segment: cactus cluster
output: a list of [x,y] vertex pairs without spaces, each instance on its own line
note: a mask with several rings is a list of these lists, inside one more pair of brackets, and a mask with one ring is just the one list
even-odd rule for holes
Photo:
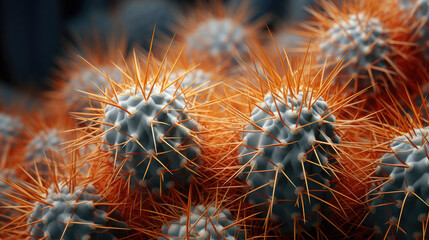
[[[130,1],[114,3],[108,10],[120,27],[132,31],[128,33],[112,27],[112,40],[107,33],[89,40],[84,36],[75,36],[75,45],[60,59],[52,77],[53,89],[41,95],[40,104],[30,113],[16,113],[14,105],[0,114],[0,239],[159,239],[238,239],[426,239],[428,234],[429,138],[427,92],[427,18],[428,6],[426,1],[378,0],[319,0],[317,7],[307,9],[312,17],[290,31],[299,36],[295,46],[287,46],[290,40],[270,41],[284,36],[263,16],[255,18],[250,11],[256,0],[232,6],[219,1],[195,3],[195,8],[186,7],[182,15],[178,14],[179,8],[170,1]],[[153,30],[153,25],[142,22],[172,19],[181,16],[170,28],[178,37],[172,40]],[[144,49],[124,44],[129,38],[133,44],[153,39]],[[164,7],[172,12],[152,15],[145,13]],[[284,4],[289,1],[265,1],[265,6]],[[159,24],[162,31],[168,25]]]
[[159,86],[147,86],[145,90],[146,100],[141,91],[136,94],[132,90],[119,94],[117,106],[109,105],[104,108],[105,117],[103,121],[104,125],[106,148],[111,150],[114,155],[118,157],[118,161],[126,161],[122,170],[131,173],[131,182],[133,186],[147,186],[151,192],[159,192],[167,190],[176,185],[185,186],[189,180],[188,168],[193,168],[193,162],[197,161],[199,150],[193,141],[191,135],[193,131],[197,131],[198,125],[186,112],[186,103],[182,93],[172,86],[162,91]]

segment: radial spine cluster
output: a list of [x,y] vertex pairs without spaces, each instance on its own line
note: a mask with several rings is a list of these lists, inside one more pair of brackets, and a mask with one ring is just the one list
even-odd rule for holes
[[45,157],[49,159],[52,157],[49,153],[55,153],[60,151],[61,147],[60,145],[64,142],[63,138],[60,136],[60,132],[56,129],[49,129],[45,131],[41,131],[30,141],[26,147],[26,157],[27,161],[31,161],[35,159],[45,159]]
[[183,186],[187,184],[190,174],[187,168],[193,168],[192,161],[196,161],[199,151],[192,139],[191,132],[198,130],[198,124],[186,112],[186,104],[183,94],[172,86],[162,91],[156,85],[152,90],[150,85],[145,90],[149,96],[146,101],[141,91],[134,94],[132,89],[127,93],[118,94],[118,103],[120,107],[109,105],[105,107],[104,132],[106,130],[105,141],[115,155],[117,154],[119,161],[126,160],[123,170],[127,171],[132,174],[131,182],[134,187],[140,185],[147,186],[151,192],[160,192],[176,185]]
[[[294,233],[295,221],[305,218],[307,222],[304,227],[318,226],[320,218],[311,215],[320,209],[321,199],[328,199],[326,187],[330,186],[329,171],[327,167],[331,143],[340,143],[340,138],[335,134],[334,127],[335,119],[333,115],[329,115],[328,105],[321,97],[312,103],[310,101],[310,93],[299,92],[293,96],[289,94],[283,99],[276,99],[271,93],[265,96],[263,107],[256,107],[251,115],[252,124],[248,125],[244,131],[244,142],[240,149],[240,155],[241,163],[248,165],[241,176],[255,190],[248,194],[248,200],[254,204],[265,204],[260,207],[267,210],[271,201],[273,202],[272,211],[272,217],[279,220],[283,223],[282,228],[286,233]],[[297,205],[297,199],[302,199],[305,206]],[[318,197],[311,197],[310,203],[307,194]],[[323,147],[318,142],[327,143]],[[272,117],[268,115],[269,111],[273,113]]]
[[[234,223],[234,220],[229,210],[225,209],[221,211],[212,206],[208,208],[201,205],[194,207],[188,216],[185,214],[181,216],[180,220],[171,221],[163,225],[162,229],[162,233],[168,236],[167,238],[163,237],[159,237],[159,240],[165,240],[182,239],[187,236],[191,237],[191,239],[198,239],[221,240],[225,239],[232,240],[245,240],[244,235],[237,226],[227,227]],[[187,223],[189,220],[189,225],[187,228]]]
[[[380,68],[385,68],[389,65],[383,58],[384,55],[389,54],[391,50],[389,49],[388,44],[384,41],[388,36],[382,23],[376,18],[369,18],[363,13],[349,15],[349,19],[339,22],[328,30],[325,38],[321,41],[320,46],[322,54],[319,58],[319,62],[324,63],[326,56],[339,62],[345,55],[344,62],[351,62],[351,66],[345,69],[344,75],[345,74],[353,75],[354,74],[367,76],[368,72],[368,68],[373,65]],[[368,86],[372,84],[368,78],[368,82],[364,85]]]
[[200,51],[208,53],[213,57],[220,55],[232,55],[234,51],[243,52],[247,52],[248,48],[245,42],[247,37],[246,35],[245,28],[239,24],[235,23],[232,19],[228,18],[220,19],[212,18],[200,24],[196,30],[186,37],[186,42],[190,52],[195,51]]
[[[389,230],[402,239],[407,236],[417,240],[422,237],[423,226],[422,222],[427,221],[429,208],[427,204],[429,200],[429,161],[427,154],[429,147],[427,140],[429,133],[429,127],[422,129],[416,129],[411,133],[396,138],[390,146],[394,153],[386,153],[382,159],[382,164],[377,173],[380,176],[388,176],[389,180],[373,194],[371,204],[373,208],[375,227],[378,233],[385,234]],[[402,231],[396,231],[397,225],[406,232],[406,236]]]
[[44,201],[36,204],[28,218],[29,228],[32,236],[31,239],[37,239],[42,237],[45,239],[67,239],[71,240],[92,239],[116,239],[114,233],[107,227],[113,227],[126,228],[126,224],[122,222],[113,222],[108,219],[108,207],[100,205],[102,197],[96,194],[96,190],[93,186],[89,185],[84,188],[78,188],[73,191],[67,186],[64,186],[59,189],[50,188]]
[[415,4],[417,5],[416,11],[415,11],[414,15],[417,20],[420,20],[424,22],[424,26],[421,29],[421,33],[420,31],[419,36],[418,43],[425,49],[424,53],[424,56],[427,60],[429,57],[429,6],[429,1],[427,0],[417,0]]
[[14,137],[20,134],[20,132],[23,126],[21,121],[20,120],[9,115],[4,113],[0,113],[0,137],[2,137],[4,141],[5,141]]

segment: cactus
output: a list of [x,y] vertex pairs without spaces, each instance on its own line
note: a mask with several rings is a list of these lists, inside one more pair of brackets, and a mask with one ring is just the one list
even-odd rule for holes
[[97,93],[106,88],[110,88],[107,80],[105,76],[100,73],[101,72],[110,78],[115,80],[120,81],[121,77],[121,73],[119,69],[113,67],[107,66],[102,66],[97,69],[91,68],[82,69],[81,71],[76,73],[72,75],[68,82],[62,89],[62,93],[65,97],[66,104],[70,107],[71,111],[82,110],[86,107],[89,107],[88,100],[84,96],[83,98],[84,93],[78,91],[93,93]]
[[204,63],[216,64],[218,66],[228,66],[235,56],[246,57],[249,52],[248,46],[253,40],[257,31],[261,26],[260,22],[256,21],[249,21],[253,17],[249,14],[247,2],[242,2],[237,5],[232,3],[226,7],[222,2],[213,1],[209,3],[199,3],[195,8],[183,15],[179,24],[179,28],[173,30],[178,33],[180,43],[178,46],[183,45],[187,57],[192,61],[199,64]]
[[214,207],[210,207],[208,208],[202,205],[198,205],[190,211],[189,215],[185,214],[181,216],[180,220],[173,220],[162,226],[162,232],[164,236],[157,238],[160,240],[165,240],[182,239],[188,236],[192,239],[202,239],[219,240],[223,239],[234,240],[239,240],[244,239],[244,233],[240,231],[239,227],[234,225],[234,220],[229,210],[225,209],[221,210]]
[[[351,62],[351,65],[344,69],[344,74],[349,75],[357,74],[358,75],[368,75],[368,66],[372,65],[378,68],[386,68],[389,64],[382,57],[388,54],[392,51],[386,41],[389,37],[385,26],[381,23],[379,19],[366,16],[366,13],[362,12],[358,14],[349,15],[348,18],[332,26],[327,32],[329,38],[325,38],[320,42],[321,54],[317,60],[321,63],[325,62],[325,56],[335,59],[337,62],[345,56],[344,62]],[[368,78],[363,85],[365,87],[372,85],[371,79]],[[373,77],[377,79],[382,72],[376,71]]]
[[102,197],[96,193],[96,189],[93,186],[89,185],[84,188],[80,187],[73,190],[66,186],[62,186],[58,189],[54,187],[48,189],[44,200],[35,204],[34,208],[28,218],[29,230],[31,234],[31,239],[68,239],[72,240],[89,239],[116,239],[115,233],[111,228],[127,228],[126,224],[122,222],[109,220],[108,207],[103,205]]
[[418,0],[413,3],[417,6],[414,12],[414,16],[416,20],[423,22],[423,27],[419,30],[421,31],[419,34],[418,42],[424,51],[423,50],[424,57],[425,59],[429,59],[429,21],[428,23],[429,15],[429,1],[427,0]]
[[209,19],[205,22],[199,24],[198,28],[193,32],[185,37],[188,49],[188,52],[206,52],[212,57],[227,55],[231,55],[234,51],[243,52],[247,52],[248,49],[245,43],[247,37],[244,27],[234,22],[233,19],[228,18],[222,19]]
[[[10,201],[7,197],[7,194],[10,194],[11,188],[6,182],[6,179],[16,182],[18,179],[16,178],[15,171],[14,171],[10,169],[2,169],[0,173],[0,223],[6,221],[7,221],[10,216],[14,211],[14,209],[8,207],[8,205],[14,205],[14,203]],[[7,207],[3,208],[1,208],[5,206]]]
[[35,161],[37,162],[46,158],[50,160],[53,156],[50,155],[51,153],[56,154],[60,153],[61,145],[64,141],[60,134],[60,132],[56,129],[46,129],[48,130],[43,130],[38,133],[25,147],[26,155],[25,157],[27,161]]
[[[240,162],[247,166],[240,178],[252,186],[247,198],[250,203],[259,205],[267,213],[272,213],[271,217],[283,223],[281,227],[285,233],[294,233],[299,225],[308,229],[320,223],[320,218],[312,215],[320,209],[322,201],[328,197],[326,187],[330,187],[327,163],[330,156],[330,143],[339,143],[340,139],[335,133],[334,128],[335,119],[328,108],[328,104],[320,97],[315,100],[311,100],[311,93],[300,92],[294,95],[288,94],[284,99],[276,98],[277,94],[268,93],[264,99],[265,103],[255,108],[251,114],[252,123],[245,128],[243,136],[243,144],[240,148]],[[326,147],[321,146],[321,142],[326,143]],[[306,223],[298,222],[305,219]]]
[[399,0],[385,1],[381,2],[373,0],[362,1],[354,0],[345,2],[339,1],[328,1],[322,0],[320,4],[322,11],[311,10],[315,19],[304,26],[305,30],[300,34],[307,37],[316,37],[313,49],[319,52],[318,63],[334,66],[344,57],[345,63],[342,74],[338,76],[337,82],[342,85],[353,77],[355,83],[348,86],[357,92],[372,86],[373,93],[379,94],[384,87],[392,91],[403,81],[407,81],[408,72],[416,72],[418,64],[414,45],[415,39],[415,34],[411,19],[407,14],[405,10],[398,7]]
[[187,168],[193,168],[189,162],[194,161],[198,158],[199,151],[192,139],[191,132],[197,130],[198,124],[186,114],[186,104],[183,94],[177,89],[171,86],[162,91],[156,83],[154,86],[147,86],[145,90],[146,99],[140,90],[136,93],[132,90],[119,94],[116,105],[107,105],[104,110],[105,116],[104,121],[105,141],[114,154],[118,156],[119,161],[126,159],[123,169],[131,174],[131,184],[135,187],[139,185],[147,186],[151,192],[161,192],[175,185],[184,186],[191,175]]
[[[171,80],[174,80],[178,78],[182,75],[186,74],[181,82],[181,85],[183,89],[192,88],[203,89],[209,87],[212,83],[212,81],[213,75],[210,73],[200,69],[196,69],[192,71],[187,73],[183,70],[172,74],[170,77]],[[208,89],[209,92],[212,89]]]
[[11,140],[12,138],[17,136],[20,135],[23,125],[21,121],[17,118],[11,116],[5,113],[0,113],[0,137],[5,141]]
[[377,175],[381,177],[387,176],[388,180],[379,187],[374,190],[370,204],[372,211],[375,215],[373,219],[377,234],[390,235],[390,239],[420,239],[425,233],[424,227],[428,220],[427,215],[429,208],[427,201],[429,200],[428,177],[427,172],[429,172],[429,161],[427,153],[429,149],[428,141],[429,127],[420,129],[415,129],[407,134],[398,137],[394,139],[391,145],[392,153],[386,153],[381,160],[381,165],[377,170]]

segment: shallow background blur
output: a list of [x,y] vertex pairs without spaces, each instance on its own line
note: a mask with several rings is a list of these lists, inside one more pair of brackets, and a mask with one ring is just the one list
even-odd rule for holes
[[[74,34],[81,36],[89,35],[96,29],[101,38],[116,33],[115,28],[127,31],[129,46],[137,44],[144,48],[148,48],[154,25],[156,24],[158,33],[163,33],[172,36],[173,32],[168,30],[170,25],[176,21],[179,14],[184,12],[198,1],[186,0],[93,0],[89,1],[85,0],[1,0],[0,12],[1,16],[0,41],[1,48],[0,69],[0,96],[5,106],[16,99],[33,98],[44,90],[49,89],[49,76],[56,67],[56,61],[66,50],[66,43],[71,42]],[[228,2],[248,1],[255,18],[267,15],[267,25],[274,32],[279,31],[286,26],[290,27],[309,16],[303,8],[313,4],[313,0],[224,0]],[[281,41],[287,41],[294,38],[286,34]]]

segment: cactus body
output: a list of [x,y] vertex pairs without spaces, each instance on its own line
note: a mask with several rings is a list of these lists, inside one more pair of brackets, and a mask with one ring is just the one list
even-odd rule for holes
[[[328,162],[330,148],[320,145],[315,141],[326,143],[330,142],[337,143],[341,141],[334,131],[334,125],[335,119],[333,115],[329,115],[328,104],[321,98],[317,99],[310,109],[308,100],[310,96],[301,92],[292,97],[289,93],[284,100],[275,99],[271,94],[266,95],[265,100],[266,105],[261,108],[255,108],[251,115],[251,120],[257,127],[251,124],[247,126],[244,132],[244,143],[240,150],[240,160],[242,164],[248,164],[244,172],[241,176],[242,180],[246,180],[251,187],[256,190],[248,195],[249,201],[254,204],[264,204],[260,206],[267,210],[271,201],[273,200],[272,217],[279,220],[283,223],[282,228],[285,233],[294,233],[294,222],[304,217],[308,221],[305,225],[306,227],[317,226],[320,220],[317,216],[311,216],[319,209],[321,201],[311,196],[311,203],[306,195],[308,194],[306,183],[310,194],[320,199],[327,199],[325,186],[329,186],[329,178],[325,171],[330,172],[325,168]],[[305,206],[296,205],[297,199],[301,202],[301,197]],[[301,112],[298,112],[302,103],[304,107]],[[272,112],[274,116],[270,116],[266,112]],[[301,216],[304,208],[306,216]],[[305,126],[299,129],[295,127]],[[307,102],[303,103],[305,97]]]
[[59,131],[55,129],[49,129],[45,131],[41,131],[27,144],[26,149],[26,155],[25,157],[27,161],[42,160],[46,158],[49,159],[51,158],[50,153],[59,153],[61,148],[60,144],[62,144],[63,140],[61,136]]
[[[63,93],[66,99],[65,100],[67,104],[71,107],[71,111],[77,110],[81,111],[85,107],[89,107],[88,103],[88,99],[81,95],[85,95],[80,91],[93,93],[97,93],[106,88],[110,88],[108,80],[100,73],[96,69],[92,68],[88,68],[76,73],[70,78],[68,83],[63,89]],[[121,73],[119,69],[113,67],[103,66],[97,69],[110,78],[119,81],[121,80]]]
[[[325,60],[325,55],[339,62],[345,55],[344,62],[351,62],[350,66],[344,69],[343,73],[349,76],[356,74],[359,76],[368,76],[368,67],[373,65],[380,68],[385,68],[390,65],[383,59],[383,56],[391,52],[388,45],[385,41],[388,36],[382,23],[376,18],[369,18],[364,13],[349,15],[348,21],[342,21],[330,28],[327,32],[328,37],[323,39],[320,44],[321,52],[321,56],[318,61],[322,64]],[[370,78],[365,78],[360,81],[366,81],[362,86],[367,87],[372,84]],[[376,74],[381,74],[381,72],[376,71],[374,78],[378,77]]]
[[122,222],[113,222],[108,219],[108,207],[97,206],[101,201],[101,196],[96,194],[95,188],[89,185],[85,188],[78,188],[71,192],[68,186],[63,186],[57,191],[49,189],[44,203],[37,203],[28,218],[29,229],[33,239],[37,239],[41,238],[48,239],[68,239],[72,240],[91,239],[116,239],[116,236],[107,228],[111,223],[117,227],[121,227],[125,228],[126,224]]
[[19,135],[20,132],[22,127],[23,127],[22,122],[18,119],[4,113],[0,113],[0,136],[3,140],[7,140]]
[[[128,110],[129,114],[120,108],[112,105],[106,106],[104,123],[109,124],[104,126],[104,130],[108,131],[105,136],[105,142],[113,148],[113,153],[118,156],[119,162],[127,157],[123,170],[131,172],[131,183],[135,188],[138,184],[146,186],[152,191],[163,191],[177,184],[181,186],[186,185],[191,173],[185,167],[192,168],[190,161],[194,161],[198,156],[199,151],[192,139],[190,132],[197,129],[197,123],[189,117],[185,110],[186,104],[182,93],[171,86],[160,93],[156,86],[146,101],[141,92],[134,94],[132,89],[129,93],[123,93],[118,96],[120,106]],[[149,85],[145,90],[148,95],[151,88]],[[114,130],[108,125],[114,125]]]
[[[427,221],[427,214],[429,210],[427,203],[429,200],[429,174],[429,160],[426,153],[429,149],[427,140],[429,132],[429,128],[413,130],[417,134],[411,133],[395,138],[390,147],[395,153],[386,153],[382,158],[382,167],[378,169],[377,174],[380,176],[389,176],[389,180],[380,188],[376,190],[372,197],[371,205],[375,214],[374,219],[375,228],[378,233],[383,234],[390,228],[389,237],[395,235],[401,239],[405,238],[410,239],[418,239],[422,237],[422,221]],[[406,236],[402,231],[396,231],[397,225],[406,232]],[[403,212],[400,218],[401,207]],[[389,166],[383,164],[394,164]],[[407,199],[404,198],[408,194]]]
[[[239,240],[244,239],[243,232],[240,233],[237,225],[225,229],[225,227],[229,226],[235,222],[229,210],[225,209],[221,211],[213,207],[207,208],[201,205],[198,205],[192,209],[189,216],[184,215],[178,220],[172,221],[162,226],[162,233],[170,237],[167,238],[163,237],[159,237],[160,240],[165,240],[182,239],[187,236],[186,234],[188,229],[192,228],[192,230],[188,230],[190,239],[198,239],[219,240],[223,239],[234,240]],[[187,222],[189,219],[189,227],[187,227]]]
[[235,51],[242,52],[247,52],[248,48],[245,42],[247,38],[245,28],[239,24],[235,23],[232,19],[226,18],[222,19],[212,18],[204,22],[199,24],[197,30],[186,36],[187,50],[193,54],[195,52],[201,52],[208,53],[212,57],[225,55],[232,56]]

